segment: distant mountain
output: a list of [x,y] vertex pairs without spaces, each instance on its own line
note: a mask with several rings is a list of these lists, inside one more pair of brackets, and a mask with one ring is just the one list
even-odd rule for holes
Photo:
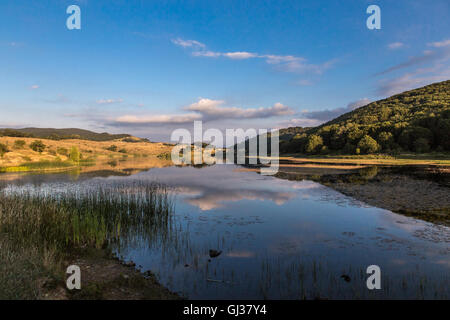
[[314,128],[307,128],[293,127],[280,130],[280,153],[328,154],[332,153],[349,154],[364,154],[381,152],[390,153],[395,153],[404,151],[421,153],[433,151],[450,151],[450,79],[396,95],[386,99],[380,100],[354,110],[326,123]]
[[33,137],[45,139],[59,140],[68,139],[78,139],[94,141],[107,141],[126,138],[130,139],[130,142],[137,139],[128,134],[120,134],[98,133],[87,130],[80,129],[74,128],[60,129],[46,128],[24,128],[22,129],[0,129],[0,136],[27,137]]

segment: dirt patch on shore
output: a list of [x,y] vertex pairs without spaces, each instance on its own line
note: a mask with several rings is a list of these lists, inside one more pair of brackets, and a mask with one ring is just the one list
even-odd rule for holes
[[369,205],[389,210],[401,214],[444,225],[450,226],[450,175],[446,167],[405,167],[401,168],[369,167],[349,172],[344,170],[336,171],[336,169],[324,168],[320,171],[310,171],[306,168],[298,167],[296,169],[287,167],[280,167],[280,171],[275,176],[282,179],[293,180],[311,180],[323,184],[344,194]]
[[401,175],[390,175],[385,177],[372,180],[359,184],[332,179],[322,183],[342,193],[376,207],[387,209],[394,212],[432,222],[450,226],[450,189],[435,182],[427,180],[413,179],[409,177]]
[[[159,300],[172,300],[181,299],[179,295],[171,292],[166,288],[159,284],[154,275],[149,270],[143,273],[136,269],[135,263],[129,262],[125,263],[120,261],[104,250],[100,250],[88,249],[88,251],[78,255],[65,262],[67,266],[72,265],[76,265],[80,267],[81,273],[81,290],[74,289],[70,291],[66,289],[65,282],[46,278],[39,280],[40,284],[40,298],[48,300]],[[64,278],[69,275],[64,275]]]

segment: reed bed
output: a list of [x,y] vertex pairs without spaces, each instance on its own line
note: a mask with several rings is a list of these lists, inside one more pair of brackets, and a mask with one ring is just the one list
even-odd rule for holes
[[59,188],[43,187],[37,188],[21,187],[8,187],[0,191],[0,232],[7,235],[18,245],[31,245],[45,248],[52,247],[61,252],[75,247],[92,246],[99,248],[104,246],[111,242],[125,240],[133,235],[141,235],[149,241],[158,236],[165,236],[170,225],[173,203],[168,190],[165,186],[154,183],[134,182],[128,183],[121,182],[90,185],[80,185],[67,188]]
[[65,273],[64,261],[70,258],[73,253],[88,252],[90,248],[115,249],[127,246],[138,237],[142,241],[146,241],[149,246],[159,246],[166,243],[172,233],[172,224],[173,202],[171,192],[162,184],[139,181],[127,182],[116,180],[98,180],[92,183],[25,185],[20,186],[4,184],[0,184],[0,299],[40,299],[43,279],[57,279],[61,282]]

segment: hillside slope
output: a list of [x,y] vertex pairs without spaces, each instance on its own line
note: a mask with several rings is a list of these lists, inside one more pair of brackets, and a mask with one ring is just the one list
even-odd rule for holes
[[[314,128],[289,128],[280,130],[280,153],[328,154],[333,153],[348,154],[364,154],[381,152],[394,153],[405,151],[422,153],[433,151],[450,151],[450,80],[447,80],[403,93],[371,103]],[[292,135],[296,131],[300,133]]]
[[0,136],[21,137],[34,137],[39,138],[56,140],[71,139],[77,139],[95,141],[109,141],[126,138],[131,138],[132,136],[128,134],[120,134],[98,133],[87,130],[75,128],[56,129],[50,128],[24,128],[22,129],[0,129]]
[[[24,165],[39,165],[45,162],[49,166],[66,164],[72,160],[72,151],[75,147],[80,161],[89,162],[101,162],[119,160],[145,159],[147,162],[162,154],[170,153],[171,149],[170,145],[163,143],[151,143],[143,141],[139,141],[127,142],[125,138],[108,141],[91,141],[79,139],[68,139],[60,140],[40,139],[25,137],[10,137],[4,136],[0,138],[0,172],[6,168]],[[41,148],[34,148],[33,143],[40,142]]]

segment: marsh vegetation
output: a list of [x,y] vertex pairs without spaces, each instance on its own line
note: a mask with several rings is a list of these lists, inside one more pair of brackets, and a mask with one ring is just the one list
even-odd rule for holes
[[123,245],[136,235],[140,235],[149,242],[164,241],[170,234],[173,205],[170,193],[165,186],[153,183],[113,182],[99,185],[81,185],[54,189],[45,187],[41,188],[16,187],[12,186],[4,187],[0,192],[0,228],[1,260],[9,262],[2,265],[0,293],[1,298],[36,298],[39,291],[37,280],[45,275],[58,278],[63,276],[63,262],[75,252],[89,248],[106,249],[113,243]]

